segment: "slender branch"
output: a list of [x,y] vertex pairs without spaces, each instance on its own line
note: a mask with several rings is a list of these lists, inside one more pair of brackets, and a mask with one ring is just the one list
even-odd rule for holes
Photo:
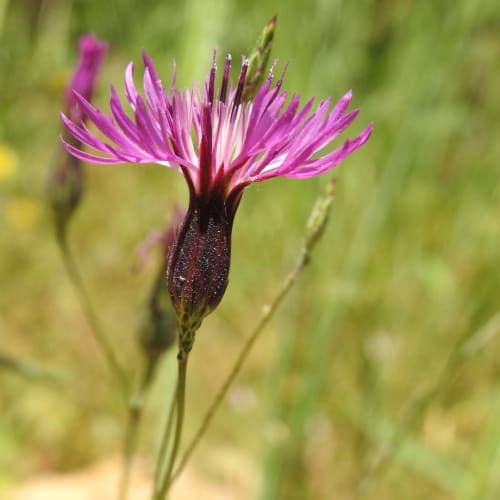
[[175,391],[171,401],[166,424],[162,437],[156,465],[154,481],[153,496],[152,495],[153,500],[157,498],[157,493],[160,489],[160,483],[167,458],[168,444],[169,446],[175,416],[176,414],[176,407],[178,384],[177,382]]
[[135,393],[131,398],[129,402],[127,424],[125,435],[123,461],[122,471],[119,484],[118,495],[118,500],[126,500],[133,460],[138,441],[139,429],[143,414],[143,412],[148,390],[153,379],[157,364],[157,358],[153,359],[148,359],[141,382]]
[[176,413],[176,423],[172,447],[164,476],[158,484],[155,483],[154,500],[164,500],[172,483],[172,473],[179,449],[182,433],[184,417],[185,401],[186,378],[188,357],[189,353],[180,349],[178,356],[178,377],[176,395],[175,399],[176,403],[175,409]]
[[26,379],[45,384],[58,386],[65,381],[65,375],[61,372],[53,370],[34,362],[16,359],[0,352],[0,369],[6,369]]
[[96,341],[103,354],[110,369],[122,393],[122,395],[127,401],[129,392],[129,387],[128,380],[123,369],[120,365],[112,348],[101,327],[85,287],[76,262],[68,245],[65,235],[57,232],[57,242],[59,246],[67,273],[79,299],[83,311],[91,327],[91,330]]

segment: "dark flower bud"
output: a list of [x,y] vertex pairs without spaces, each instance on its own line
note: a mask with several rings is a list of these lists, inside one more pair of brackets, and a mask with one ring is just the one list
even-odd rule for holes
[[175,314],[172,308],[171,301],[165,283],[165,279],[166,265],[160,266],[160,268],[148,298],[141,312],[137,332],[140,345],[147,358],[153,364],[167,350],[174,344],[176,337],[176,321]]
[[139,343],[150,364],[154,365],[163,353],[173,345],[176,339],[176,317],[166,285],[165,278],[169,253],[176,236],[178,223],[182,220],[183,213],[176,207],[170,222],[164,232],[153,232],[139,248],[138,253],[144,262],[153,245],[159,245],[161,250],[160,259],[154,283],[140,314],[137,332]]
[[[178,320],[180,331],[194,333],[199,327],[203,318],[215,309],[221,300],[227,287],[230,264],[231,236],[234,211],[228,209],[223,197],[212,197],[207,200],[195,195],[191,196],[190,205],[170,255],[167,277],[168,289]],[[191,348],[192,340],[190,335],[186,335],[186,340],[181,347],[188,353]],[[181,345],[183,339],[181,334]]]

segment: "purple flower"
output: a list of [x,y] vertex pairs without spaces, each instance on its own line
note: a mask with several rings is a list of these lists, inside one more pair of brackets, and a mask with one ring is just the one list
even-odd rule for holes
[[90,121],[94,123],[101,134],[92,133],[83,123],[76,124],[62,114],[62,119],[71,133],[79,142],[92,148],[95,152],[87,152],[66,142],[67,150],[79,159],[95,163],[112,164],[127,162],[136,163],[157,163],[183,172],[190,191],[190,205],[171,254],[168,273],[168,288],[179,318],[186,329],[196,329],[202,318],[217,306],[226,288],[229,269],[231,233],[234,216],[245,186],[275,177],[306,178],[321,174],[333,168],[367,141],[372,131],[372,124],[354,139],[349,139],[332,152],[323,150],[355,120],[359,110],[347,112],[352,95],[349,91],[331,108],[331,98],[323,99],[313,111],[313,98],[301,107],[299,95],[288,96],[282,88],[282,77],[274,83],[274,65],[267,79],[250,102],[243,101],[249,61],[244,57],[237,85],[233,87],[229,80],[231,57],[227,56],[220,85],[216,85],[216,56],[202,92],[197,89],[180,91],[175,88],[175,67],[170,91],[165,91],[150,59],[143,53],[145,70],[143,80],[144,98],[139,94],[133,80],[133,63],[128,64],[125,74],[125,94],[133,113],[133,120],[125,112],[115,88],[111,86],[110,117],[95,109],[80,93],[75,93],[75,98]]
[[[58,149],[55,153],[49,174],[47,193],[54,217],[54,221],[59,235],[65,234],[67,224],[81,200],[83,192],[83,171],[81,162],[76,158],[72,156],[58,143]],[[71,80],[67,87],[63,96],[63,105],[66,113],[71,121],[78,123],[82,122],[85,118],[83,111],[73,92],[77,92],[90,102],[101,65],[107,49],[107,44],[90,35],[85,35],[80,38],[78,45],[79,51],[79,59]],[[67,130],[63,129],[63,139],[76,147],[82,146]]]
[[74,94],[77,93],[88,101],[91,101],[98,73],[108,47],[107,43],[99,40],[92,35],[88,34],[81,37],[78,42],[79,56],[79,61],[70,83],[66,89],[64,96],[64,103],[65,111],[68,116],[73,122],[77,123],[85,119],[85,114]]

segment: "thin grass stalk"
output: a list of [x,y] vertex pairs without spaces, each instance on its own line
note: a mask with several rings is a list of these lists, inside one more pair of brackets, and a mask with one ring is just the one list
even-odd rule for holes
[[175,411],[176,415],[175,428],[172,446],[168,460],[165,473],[158,486],[158,490],[155,485],[153,500],[164,500],[169,490],[172,483],[171,479],[173,470],[179,449],[181,440],[184,420],[185,406],[186,382],[187,365],[189,353],[181,350],[178,356],[178,380],[175,401]]
[[119,388],[123,398],[128,402],[129,388],[129,383],[124,370],[119,363],[112,347],[103,331],[83,282],[79,269],[67,242],[67,238],[63,233],[58,231],[56,235],[58,244],[62,257],[66,271],[76,293],[85,316],[91,328],[91,331],[98,345]]
[[139,432],[148,391],[154,376],[157,359],[147,361],[142,379],[134,395],[130,398],[128,412],[127,425],[125,434],[123,462],[118,491],[118,500],[127,500],[127,496],[134,456],[137,446],[139,436]]
[[33,362],[16,359],[4,353],[0,352],[0,370],[7,370],[19,376],[28,380],[60,388],[61,383],[66,382],[64,374]]
[[174,422],[176,415],[177,385],[176,383],[176,388],[170,404],[166,423],[162,437],[155,470],[153,493],[152,499],[155,499],[156,492],[160,490],[160,485],[166,464],[168,449],[170,442]]

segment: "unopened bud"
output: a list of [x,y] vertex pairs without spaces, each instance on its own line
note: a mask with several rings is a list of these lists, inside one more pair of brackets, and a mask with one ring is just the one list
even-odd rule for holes
[[137,332],[140,345],[143,351],[149,360],[153,362],[157,359],[174,344],[176,337],[176,320],[169,295],[166,286],[165,280],[166,266],[161,266],[147,301],[144,305],[140,315],[138,328]]
[[321,237],[329,218],[331,206],[333,202],[335,195],[336,181],[333,179],[327,183],[324,194],[318,198],[306,224],[305,243],[305,247],[307,251],[310,251]]
[[264,28],[254,48],[249,57],[249,64],[243,94],[243,101],[249,101],[254,98],[257,91],[263,81],[271,52],[275,29],[277,20],[277,16],[274,16],[267,24]]
[[154,232],[140,248],[141,257],[145,259],[145,254],[149,252],[153,244],[158,244],[161,250],[160,261],[153,286],[141,312],[137,333],[140,345],[151,364],[155,364],[159,357],[174,344],[176,337],[176,317],[166,285],[166,275],[168,256],[176,237],[178,223],[181,219],[182,213],[177,207],[167,228],[164,232]]

